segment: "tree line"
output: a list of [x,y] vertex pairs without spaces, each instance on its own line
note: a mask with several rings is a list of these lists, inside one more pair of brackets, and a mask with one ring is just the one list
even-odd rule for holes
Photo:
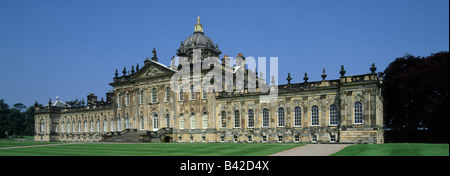
[[3,138],[13,136],[11,137],[30,136],[34,135],[34,106],[27,107],[21,103],[16,103],[10,108],[8,104],[4,102],[4,100],[0,98],[0,137]]

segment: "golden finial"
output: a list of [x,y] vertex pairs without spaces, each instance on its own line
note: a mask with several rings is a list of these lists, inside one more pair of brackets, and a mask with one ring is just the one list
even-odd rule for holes
[[197,20],[197,24],[195,26],[195,31],[193,32],[203,32],[203,27],[200,23],[200,17],[198,16]]

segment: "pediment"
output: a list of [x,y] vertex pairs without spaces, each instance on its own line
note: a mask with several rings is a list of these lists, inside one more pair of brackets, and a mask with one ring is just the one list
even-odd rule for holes
[[140,69],[135,78],[136,79],[145,78],[160,77],[158,76],[170,75],[175,74],[173,73],[177,72],[159,63],[153,61],[149,61],[151,62],[146,63],[143,68]]

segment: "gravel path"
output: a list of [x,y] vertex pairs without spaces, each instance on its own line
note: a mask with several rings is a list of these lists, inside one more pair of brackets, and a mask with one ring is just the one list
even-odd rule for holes
[[36,147],[47,146],[58,145],[62,145],[75,144],[73,143],[63,143],[61,144],[50,144],[34,145],[22,146],[6,147],[1,147],[0,150],[4,149],[8,149],[21,148],[27,148]]
[[337,152],[348,146],[352,145],[354,144],[309,144],[305,145],[287,150],[270,155],[268,156],[328,156]]

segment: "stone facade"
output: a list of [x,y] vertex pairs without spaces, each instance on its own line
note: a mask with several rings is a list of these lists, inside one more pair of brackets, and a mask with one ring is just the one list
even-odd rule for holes
[[[381,79],[377,76],[373,65],[369,74],[350,76],[345,76],[345,71],[342,67],[340,80],[325,80],[326,74],[321,81],[297,83],[281,85],[265,85],[271,89],[277,88],[278,92],[277,98],[269,102],[261,100],[260,95],[268,94],[257,88],[255,93],[247,90],[228,92],[209,92],[185,90],[181,92],[173,92],[170,88],[170,78],[180,70],[174,64],[166,66],[158,62],[155,49],[152,58],[147,58],[142,69],[137,65],[135,70],[133,65],[131,73],[127,72],[125,67],[121,77],[117,72],[111,84],[113,90],[107,93],[107,101],[98,101],[94,94],[88,95],[88,102],[86,106],[55,105],[50,101],[48,106],[37,108],[35,113],[36,128],[35,141],[46,141],[94,142],[103,141],[124,141],[119,136],[128,136],[136,138],[129,141],[152,142],[303,142],[332,143],[383,143],[383,100],[381,94]],[[187,56],[192,61],[192,49],[201,48],[209,55],[201,57],[217,56],[221,53],[216,45],[200,31],[195,31],[193,35],[180,45],[178,55]],[[258,81],[266,82],[262,78]]]

